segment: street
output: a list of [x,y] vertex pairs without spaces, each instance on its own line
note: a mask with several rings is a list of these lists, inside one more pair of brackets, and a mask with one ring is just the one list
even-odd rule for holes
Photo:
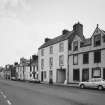
[[105,90],[101,91],[90,89],[82,89],[69,87],[51,86],[49,87],[48,85],[44,84],[39,84],[23,82],[14,81],[6,80],[0,80],[0,105],[105,105]]

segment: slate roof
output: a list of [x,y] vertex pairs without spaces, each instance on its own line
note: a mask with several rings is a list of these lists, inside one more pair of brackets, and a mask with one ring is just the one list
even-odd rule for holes
[[54,38],[49,40],[50,41],[45,42],[42,46],[39,47],[39,49],[44,48],[51,45],[55,44],[62,41],[66,40],[72,35],[73,31],[68,31],[67,33]]

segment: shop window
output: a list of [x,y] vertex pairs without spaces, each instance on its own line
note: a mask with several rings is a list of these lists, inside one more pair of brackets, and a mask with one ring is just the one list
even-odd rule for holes
[[99,34],[100,35],[95,35],[94,38],[94,47],[102,45],[101,44],[101,35]]
[[93,68],[92,71],[92,78],[100,78],[101,76],[101,68],[99,67],[95,67],[97,68]]
[[89,54],[88,53],[84,53],[83,56],[83,64],[88,64],[89,62]]
[[98,50],[94,52],[94,63],[100,63],[101,61],[101,50]]

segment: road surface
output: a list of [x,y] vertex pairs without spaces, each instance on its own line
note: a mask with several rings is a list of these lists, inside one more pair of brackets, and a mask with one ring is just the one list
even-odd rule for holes
[[51,86],[49,87],[48,85],[42,84],[29,83],[23,82],[14,81],[4,80],[0,80],[0,105],[105,105],[105,91],[101,91],[88,89],[82,89],[69,87]]

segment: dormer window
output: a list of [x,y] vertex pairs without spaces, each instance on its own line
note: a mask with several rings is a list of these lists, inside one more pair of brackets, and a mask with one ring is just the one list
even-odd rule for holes
[[99,34],[100,35],[95,35],[94,38],[94,47],[102,45],[101,44],[101,35]]
[[105,44],[105,34],[103,37],[103,41]]
[[74,41],[73,44],[73,51],[77,51],[78,49],[78,41]]

